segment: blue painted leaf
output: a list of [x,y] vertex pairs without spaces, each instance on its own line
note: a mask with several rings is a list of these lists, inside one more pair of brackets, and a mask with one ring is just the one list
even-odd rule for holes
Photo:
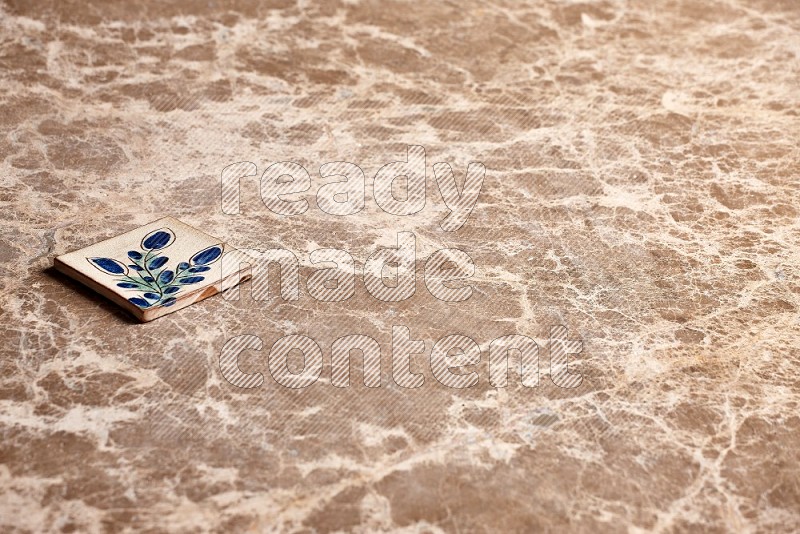
[[160,268],[166,264],[169,258],[165,256],[161,256],[161,257],[154,258],[154,259],[150,261],[149,266],[150,269],[156,269]]
[[168,228],[161,228],[148,234],[143,238],[141,246],[143,250],[159,250],[171,245],[175,238],[174,233]]
[[178,282],[182,284],[192,284],[200,282],[204,280],[204,277],[200,276],[193,276],[189,277],[183,277],[178,279]]
[[207,266],[199,266],[197,267],[193,267],[189,269],[188,268],[188,272],[193,273],[200,273],[205,272],[210,270],[211,268]]
[[150,300],[158,300],[160,297],[160,295],[152,292],[147,292],[142,295],[147,299]]
[[213,245],[196,253],[190,260],[190,264],[194,266],[211,264],[219,259],[222,253],[222,245]]
[[110,258],[95,257],[86,259],[96,268],[108,274],[115,275],[121,275],[125,274],[129,271],[125,265],[118,261]]
[[170,270],[165,270],[160,274],[158,278],[160,283],[165,284],[169,284],[174,278],[174,272]]
[[134,264],[130,264],[129,267],[137,271],[141,271],[145,270],[143,268],[139,266]]
[[145,300],[141,298],[135,297],[127,299],[130,301],[128,302],[130,302],[141,308],[145,308],[150,306],[150,303],[149,303]]
[[170,297],[172,298],[168,298],[163,301],[162,305],[166,307],[171,306],[175,303],[177,299],[174,297]]
[[145,276],[144,278],[143,276],[143,280],[148,283],[152,283],[155,281],[153,277],[149,276]]
[[178,266],[178,270],[182,271],[187,269],[190,267],[188,263],[186,262],[180,262]]
[[127,282],[119,282],[121,283],[117,283],[117,286],[122,288],[126,288],[130,289],[131,288],[135,288],[139,287],[138,284]]
[[180,287],[176,286],[173,286],[166,288],[164,291],[165,294],[171,294],[179,291],[180,289]]
[[129,251],[128,253],[128,257],[134,260],[139,260],[143,257],[141,253],[137,251]]

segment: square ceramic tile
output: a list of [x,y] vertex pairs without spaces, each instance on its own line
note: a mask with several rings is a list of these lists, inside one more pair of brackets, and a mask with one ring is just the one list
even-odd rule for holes
[[239,262],[229,262],[226,255],[239,252],[214,237],[171,217],[166,217],[125,233],[76,251],[59,256],[54,261],[55,268],[95,290],[130,312],[141,321],[145,322],[178,310],[216,294],[247,278],[241,275]]

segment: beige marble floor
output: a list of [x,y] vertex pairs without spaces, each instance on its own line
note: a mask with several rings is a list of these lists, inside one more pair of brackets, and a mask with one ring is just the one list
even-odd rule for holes
[[[671,0],[394,2],[277,0],[90,1],[7,0],[0,6],[0,437],[0,531],[389,531],[783,531],[800,531],[800,223],[800,4],[795,0]],[[109,303],[49,268],[55,256],[170,214],[242,248],[289,248],[302,262],[299,300],[212,299],[140,326]],[[349,250],[359,267],[376,248],[394,243],[398,231],[415,232],[420,276],[431,252],[453,246],[468,252],[476,266],[471,299],[454,305],[434,299],[419,278],[415,296],[394,304],[372,298],[359,278],[351,301],[318,303],[305,289],[311,250],[328,247]],[[527,335],[545,347],[550,326],[562,324],[584,345],[571,365],[584,379],[576,389],[559,389],[550,380],[543,349],[540,386],[495,388],[488,381],[488,343],[505,334]],[[260,172],[284,159],[302,164],[312,175],[308,212],[292,217],[276,216],[261,202],[257,177],[242,180],[240,214],[221,212],[220,171],[234,162],[252,161]],[[426,147],[429,199],[423,211],[405,218],[382,213],[371,196],[371,180],[381,165],[404,158],[409,144]],[[270,378],[266,361],[273,342],[291,333],[311,336],[323,350],[325,366],[319,381],[306,389],[288,390]],[[463,229],[445,233],[438,225],[447,212],[433,178],[432,163],[449,162],[460,177],[471,160],[486,164],[486,176],[478,203]],[[342,218],[323,213],[315,203],[320,164],[351,161],[365,170],[368,194],[363,212]],[[444,387],[432,375],[428,360],[434,341],[453,332],[471,336],[483,350],[477,386],[461,390]],[[371,335],[383,349],[382,386],[365,388],[356,362],[350,388],[335,388],[330,381],[331,343],[353,332]],[[264,386],[244,391],[226,382],[218,365],[223,344],[237,335],[259,336],[265,348],[241,355],[243,370],[264,372]],[[393,382],[389,358],[393,325],[406,326],[426,347],[412,362],[425,381],[419,389],[406,389]]]

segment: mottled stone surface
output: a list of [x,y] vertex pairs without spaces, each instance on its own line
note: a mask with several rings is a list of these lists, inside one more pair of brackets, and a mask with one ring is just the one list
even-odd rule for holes
[[[214,530],[368,531],[401,529],[433,531],[797,531],[800,527],[800,316],[800,4],[795,0],[658,0],[435,2],[181,0],[176,2],[6,0],[0,9],[0,437],[0,529],[25,531]],[[425,258],[440,247],[462,247],[477,264],[471,300],[453,305],[434,300],[420,280],[415,296],[399,304],[376,301],[360,282],[348,303],[318,303],[303,289],[297,302],[211,299],[149,324],[137,325],[111,304],[50,269],[52,257],[172,214],[241,248],[287,247],[299,256],[307,280],[310,250],[325,247],[346,249],[360,266],[376,247],[394,243],[396,230],[417,234],[420,276]],[[370,179],[383,164],[403,158],[410,143],[426,147],[429,205],[413,217],[395,217],[379,211],[370,195],[362,213],[344,218],[327,215],[315,206],[296,217],[277,217],[260,201],[257,178],[242,180],[241,214],[224,215],[220,205],[220,173],[227,164],[252,160],[261,172],[274,161],[295,160],[312,173],[312,194],[323,182],[316,170],[327,161],[354,161]],[[487,344],[502,334],[523,333],[544,344],[550,325],[563,324],[585,344],[573,367],[584,375],[580,388],[560,389],[550,381],[544,364],[539,388],[492,388],[488,381]],[[304,390],[282,389],[268,375],[266,359],[274,341],[287,334],[308,334],[322,347],[326,366],[318,383]],[[464,228],[448,234],[438,227],[445,212],[430,166],[447,160],[460,177],[471,160],[488,168],[478,205]],[[427,359],[434,341],[456,331],[473,337],[483,349],[479,385],[467,390],[446,389],[433,378]],[[352,333],[371,334],[383,347],[383,387],[365,388],[356,362],[349,389],[330,385],[330,346],[335,338]],[[389,357],[392,325],[405,325],[427,348],[413,363],[426,379],[421,389],[402,389],[392,381]],[[244,334],[258,335],[265,349],[244,354],[241,368],[265,373],[263,388],[239,390],[221,378],[218,355],[227,339]]]

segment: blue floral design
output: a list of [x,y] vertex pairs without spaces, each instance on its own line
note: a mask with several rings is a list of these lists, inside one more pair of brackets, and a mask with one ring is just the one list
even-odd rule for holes
[[177,301],[176,295],[183,287],[201,282],[206,278],[201,274],[211,270],[209,266],[222,258],[223,244],[213,245],[197,252],[186,262],[180,262],[174,270],[168,268],[169,257],[160,255],[161,250],[171,245],[175,240],[175,233],[168,228],[162,228],[149,233],[141,240],[141,251],[132,250],[128,252],[127,264],[112,258],[96,257],[86,259],[98,270],[116,278],[118,287],[138,292],[139,295],[128,298],[129,302],[141,308],[150,308],[156,306],[171,306]]

